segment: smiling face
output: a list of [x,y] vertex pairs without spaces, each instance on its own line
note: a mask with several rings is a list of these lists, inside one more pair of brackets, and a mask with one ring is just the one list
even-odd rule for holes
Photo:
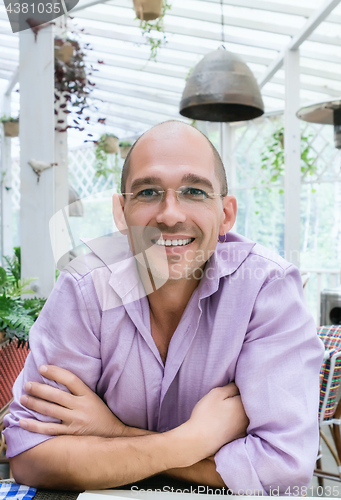
[[[203,267],[216,248],[218,235],[226,233],[234,224],[236,212],[235,198],[231,196],[222,197],[215,195],[198,202],[195,198],[202,192],[221,194],[221,187],[216,172],[212,150],[206,139],[192,127],[176,122],[168,122],[152,129],[139,140],[131,154],[129,172],[126,183],[126,192],[141,193],[135,196],[120,197],[127,227],[140,227],[138,239],[145,249],[154,245],[153,252],[154,269],[159,269],[160,274],[166,274],[162,271],[161,256],[166,254],[169,279],[196,278],[196,270]],[[157,195],[157,190],[165,191],[159,204],[153,200]],[[184,185],[194,188],[177,195],[176,191]],[[158,258],[158,248],[160,254],[160,265],[157,265]],[[146,197],[151,198],[151,202],[145,201]]]

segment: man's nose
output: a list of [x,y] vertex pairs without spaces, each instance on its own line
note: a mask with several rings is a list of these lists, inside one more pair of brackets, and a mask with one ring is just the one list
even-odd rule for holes
[[158,208],[158,212],[155,220],[159,223],[163,223],[168,226],[173,226],[180,222],[184,222],[186,220],[186,216],[184,208],[182,207],[177,198],[177,193],[173,190],[168,190],[165,194],[164,200],[159,203]]

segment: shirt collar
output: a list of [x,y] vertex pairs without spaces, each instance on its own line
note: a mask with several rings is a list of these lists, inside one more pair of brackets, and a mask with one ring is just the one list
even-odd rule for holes
[[[137,300],[153,292],[153,283],[151,283],[144,288],[141,281],[137,268],[135,258],[132,253],[128,242],[127,237],[118,232],[111,235],[99,238],[87,240],[82,240],[87,247],[105,264],[111,272],[109,284],[124,302],[129,302]],[[219,281],[223,277],[233,274],[246,259],[254,246],[254,242],[236,233],[229,232],[226,236],[226,242],[217,244],[215,251],[207,262],[198,289],[199,299],[209,296],[216,292],[219,286]]]
[[236,233],[229,232],[226,236],[226,241],[223,243],[218,243],[214,252],[206,264],[201,282],[198,288],[199,295],[199,299],[210,296],[218,290],[220,279],[234,273],[246,259],[255,245],[256,243]]

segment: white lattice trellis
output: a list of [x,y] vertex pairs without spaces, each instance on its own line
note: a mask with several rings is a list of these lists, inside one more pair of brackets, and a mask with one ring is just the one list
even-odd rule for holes
[[[248,122],[245,126],[234,126],[234,135],[235,139],[233,147],[232,155],[236,169],[236,183],[232,189],[244,189],[282,186],[282,182],[268,184],[267,172],[262,168],[262,155],[271,141],[273,134],[283,126],[283,115],[276,115],[262,118]],[[315,159],[316,171],[313,175],[308,174],[302,175],[302,184],[329,183],[341,181],[341,163],[340,154],[334,145],[333,132],[332,126],[302,122],[301,131],[303,136],[308,137],[310,150],[309,155]],[[273,158],[270,156],[267,164],[271,164]]]

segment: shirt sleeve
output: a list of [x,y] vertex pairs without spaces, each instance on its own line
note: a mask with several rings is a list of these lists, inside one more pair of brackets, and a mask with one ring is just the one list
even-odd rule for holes
[[303,298],[301,278],[296,267],[290,266],[282,277],[273,279],[261,289],[256,300],[243,346],[237,362],[235,381],[239,389],[245,410],[249,418],[249,424],[246,437],[234,441],[222,447],[215,456],[217,470],[228,487],[236,494],[294,495],[301,496],[311,480],[318,450],[319,438],[318,421],[319,385],[319,373],[323,356],[323,345],[316,334],[316,327]]
[[7,456],[11,457],[21,453],[53,437],[30,432],[23,429],[19,426],[19,418],[34,418],[41,421],[60,421],[40,414],[26,408],[20,404],[20,397],[25,393],[24,386],[27,381],[35,381],[44,383],[67,390],[64,386],[41,376],[38,369],[42,364],[54,364],[69,370],[80,377],[94,392],[101,373],[100,344],[99,338],[100,312],[90,273],[78,281],[72,274],[62,272],[56,284],[38,318],[31,329],[29,340],[31,350],[28,356],[23,369],[13,387],[13,401],[10,406],[10,412],[4,419],[5,428],[4,432],[7,444]]

